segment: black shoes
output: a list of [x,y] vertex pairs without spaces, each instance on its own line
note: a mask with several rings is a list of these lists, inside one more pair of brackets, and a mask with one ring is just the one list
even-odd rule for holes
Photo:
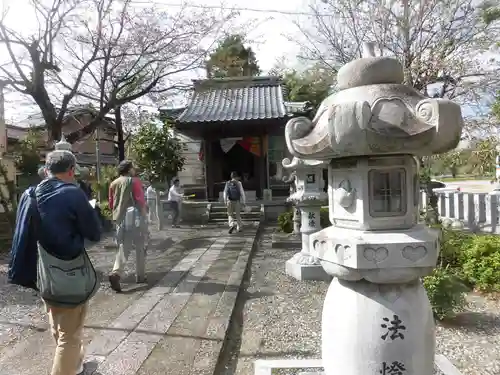
[[118,293],[120,293],[121,292],[120,277],[118,274],[112,274],[108,277],[110,283],[111,289]]

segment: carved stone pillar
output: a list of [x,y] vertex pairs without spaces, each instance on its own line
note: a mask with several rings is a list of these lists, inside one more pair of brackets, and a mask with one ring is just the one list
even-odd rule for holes
[[318,259],[310,254],[310,235],[321,230],[320,217],[320,212],[321,206],[326,204],[327,200],[327,196],[322,190],[322,169],[325,163],[314,161],[306,161],[295,158],[291,162],[288,158],[283,160],[283,167],[287,169],[293,169],[295,172],[295,191],[287,200],[294,204],[295,209],[294,214],[294,232],[300,228],[301,242],[301,251],[286,262],[286,273],[291,276],[299,280],[329,280],[330,278],[323,269]]
[[[371,374],[391,374],[388,369],[395,369],[406,375],[432,375],[434,358],[434,323],[431,307],[419,278],[431,272],[437,260],[438,232],[418,223],[417,165],[411,156],[359,158],[354,166],[343,160],[333,162],[330,168],[330,184],[329,203],[330,219],[335,225],[311,235],[312,254],[319,258],[326,272],[335,277],[328,290],[323,307],[322,343],[323,363],[328,375],[337,373],[358,375]],[[380,185],[389,190],[380,190]]]

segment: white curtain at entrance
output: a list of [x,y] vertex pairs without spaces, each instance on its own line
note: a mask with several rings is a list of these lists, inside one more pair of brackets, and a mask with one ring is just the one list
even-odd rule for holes
[[229,152],[231,149],[237,142],[238,141],[242,139],[243,138],[222,138],[224,139],[220,139],[220,142],[221,148],[225,154],[226,153]]

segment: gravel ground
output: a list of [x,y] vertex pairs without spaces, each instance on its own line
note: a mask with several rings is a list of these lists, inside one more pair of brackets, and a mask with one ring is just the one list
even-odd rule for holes
[[[47,317],[42,302],[35,291],[7,283],[8,265],[9,257],[8,253],[2,252],[0,255],[0,354],[4,348],[6,348],[19,340],[37,332],[45,331],[47,323]],[[109,246],[111,243],[111,238],[107,237],[101,241],[100,246]]]
[[[261,246],[254,255],[251,265],[251,271],[246,290],[236,306],[237,310],[231,326],[231,338],[227,343],[220,362],[220,373],[224,375],[254,375],[253,362],[258,359],[313,358],[320,358],[321,332],[321,314],[323,301],[328,285],[323,282],[298,282],[284,274],[284,264],[298,249],[271,249],[272,228],[266,228],[261,239]],[[469,309],[451,321],[438,325],[436,334],[437,338],[437,353],[443,354],[454,363],[463,375],[500,375],[500,303],[475,295],[469,295]],[[274,374],[296,374],[292,371],[275,371]],[[435,375],[443,375],[438,370]]]
[[[8,259],[7,254],[3,253],[0,256],[0,350],[23,336],[34,333],[39,329],[36,327],[45,322],[45,315],[43,311],[41,301],[33,291],[12,285],[7,283]],[[18,324],[11,324],[14,320]]]

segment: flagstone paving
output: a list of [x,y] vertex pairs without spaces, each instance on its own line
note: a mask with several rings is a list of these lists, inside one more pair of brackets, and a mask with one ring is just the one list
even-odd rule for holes
[[[92,299],[89,315],[86,321],[85,337],[88,363],[85,375],[213,374],[231,317],[236,299],[255,239],[257,228],[249,226],[241,233],[229,236],[225,227],[208,226],[203,227],[169,230],[153,233],[147,257],[147,284],[134,284],[133,265],[130,274],[123,282],[124,293],[118,294],[112,292],[105,281],[97,295]],[[35,293],[5,283],[5,267],[0,263],[0,343],[0,375],[48,375],[54,348],[43,307]],[[98,271],[106,275],[113,263],[114,250],[100,244],[89,251]],[[132,253],[129,264],[135,258]]]

